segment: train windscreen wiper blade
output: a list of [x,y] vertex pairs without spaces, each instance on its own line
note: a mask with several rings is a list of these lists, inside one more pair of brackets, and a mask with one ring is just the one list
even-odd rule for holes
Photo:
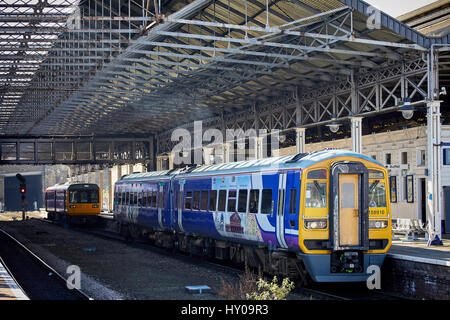
[[379,182],[379,180],[377,180],[371,184],[369,188],[369,193],[371,193],[375,188]]

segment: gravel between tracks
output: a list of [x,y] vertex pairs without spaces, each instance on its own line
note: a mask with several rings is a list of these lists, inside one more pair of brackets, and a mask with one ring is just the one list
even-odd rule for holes
[[[123,242],[106,239],[64,228],[31,218],[26,221],[0,221],[0,227],[14,236],[39,256],[63,276],[67,276],[66,271],[69,265],[78,265],[82,273],[81,284],[81,290],[93,298],[102,300],[127,299],[199,300],[222,299],[216,294],[221,288],[221,279],[230,282],[235,282],[238,277],[236,272],[214,268],[198,259],[189,259],[144,248],[140,245],[127,244]],[[213,288],[212,292],[200,294],[190,294],[184,288],[189,285],[207,285]],[[297,294],[291,294],[289,298],[299,300],[312,299],[312,296],[304,296]]]

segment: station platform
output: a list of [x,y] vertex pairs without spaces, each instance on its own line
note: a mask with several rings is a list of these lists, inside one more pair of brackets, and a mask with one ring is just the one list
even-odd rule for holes
[[427,246],[427,241],[423,240],[413,241],[393,240],[391,248],[388,253],[388,257],[395,259],[405,260],[423,263],[439,265],[443,266],[450,267],[450,240],[443,239],[443,246]]
[[443,239],[443,246],[427,246],[427,240],[410,241],[394,240],[388,254],[382,269],[382,286],[389,291],[398,293],[415,298],[435,300],[450,300],[450,240]]
[[22,290],[20,286],[16,283],[15,279],[11,276],[7,270],[0,261],[0,300],[29,300],[29,299]]

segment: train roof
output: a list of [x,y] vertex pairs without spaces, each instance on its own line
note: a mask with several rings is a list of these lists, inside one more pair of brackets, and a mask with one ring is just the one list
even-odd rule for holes
[[83,186],[84,189],[84,186],[95,186],[98,188],[99,188],[97,184],[87,183],[76,183],[74,184],[69,184],[57,185],[47,188],[46,191],[54,191],[58,190],[59,191],[64,190],[81,188]]
[[375,163],[382,166],[382,164],[370,157],[361,154],[346,150],[334,149],[325,149],[325,150],[309,153],[283,156],[259,159],[209,165],[205,165],[196,167],[188,167],[169,170],[157,171],[141,173],[133,173],[122,178],[119,182],[146,180],[154,180],[169,179],[176,175],[178,178],[217,174],[244,173],[251,171],[263,171],[283,169],[298,169],[302,170],[318,162],[326,160],[334,157],[347,156],[359,158]]

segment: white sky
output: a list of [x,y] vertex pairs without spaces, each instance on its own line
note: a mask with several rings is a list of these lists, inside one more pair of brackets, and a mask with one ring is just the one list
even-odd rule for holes
[[435,2],[435,0],[363,0],[371,5],[392,16],[393,17],[397,17],[405,13],[412,11],[421,7],[429,4]]

